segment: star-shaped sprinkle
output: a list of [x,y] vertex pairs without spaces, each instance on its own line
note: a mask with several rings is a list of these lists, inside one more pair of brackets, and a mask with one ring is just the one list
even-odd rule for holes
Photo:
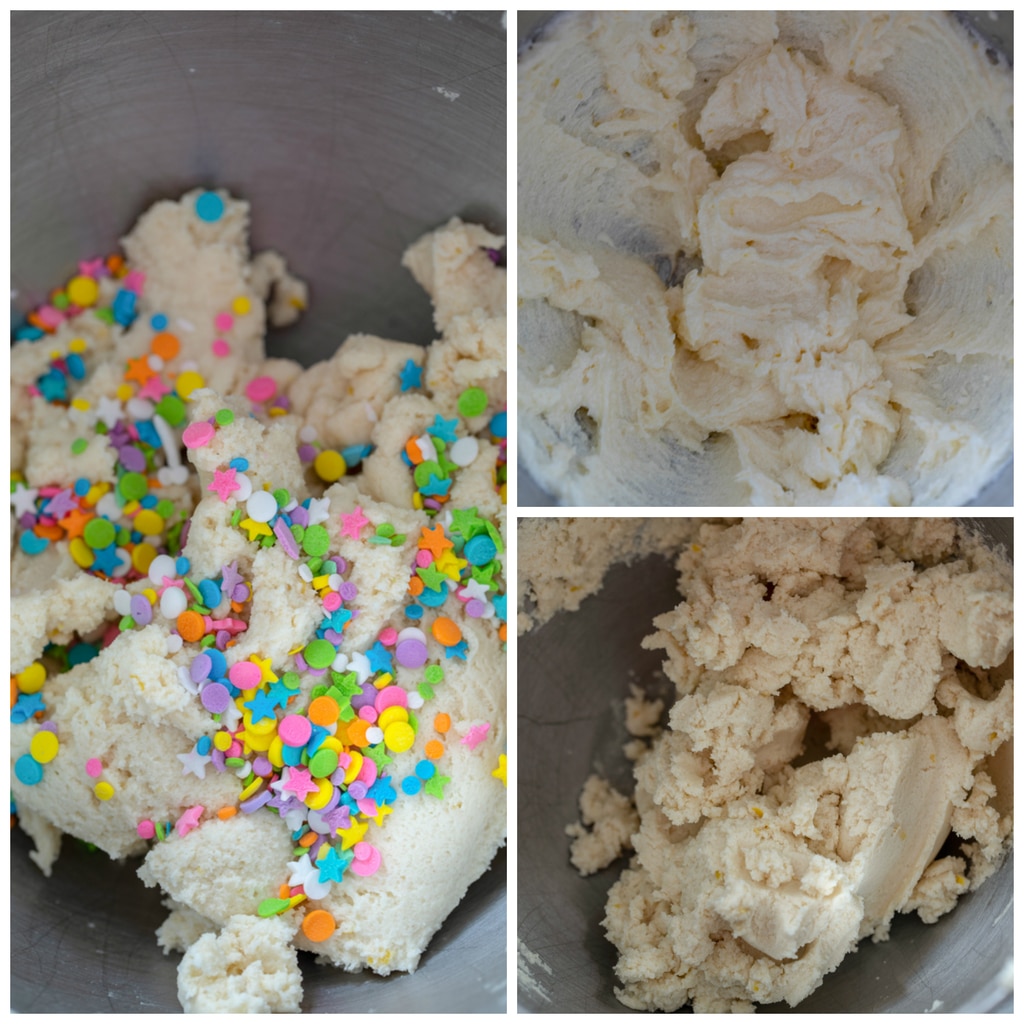
[[249,541],[253,541],[262,536],[272,536],[272,531],[266,522],[257,522],[250,517],[246,517],[240,521],[239,526],[247,532]]
[[117,549],[113,543],[107,547],[94,551],[94,560],[90,570],[97,572],[101,572],[108,576],[113,575],[116,571],[118,566],[126,562],[117,553]]
[[186,754],[178,754],[177,757],[183,764],[183,769],[182,774],[186,775],[190,773],[201,779],[205,779],[205,773],[206,767],[212,760],[211,756],[199,754],[198,750],[194,748]]
[[375,673],[381,671],[392,672],[392,660],[390,652],[386,649],[382,643],[378,640],[373,646],[366,651],[366,655],[369,660],[371,671]]
[[443,527],[439,524],[431,528],[421,526],[421,537],[418,543],[419,548],[429,550],[435,559],[440,558],[446,550],[454,547],[453,543],[446,535]]
[[458,595],[459,599],[465,602],[474,599],[487,602],[489,594],[489,588],[482,583],[474,579],[470,579],[466,581]]
[[74,499],[70,488],[66,488],[51,497],[43,507],[43,511],[48,515],[56,519],[60,519],[74,509],[78,507]]
[[307,878],[319,875],[319,868],[311,863],[310,858],[308,853],[304,853],[300,858],[288,865],[289,877],[289,886],[293,888],[297,886],[304,885]]
[[452,509],[451,514],[451,531],[460,533],[462,537],[468,540],[487,529],[484,520],[477,516],[477,507],[473,507],[466,509]]
[[40,692],[29,694],[20,693],[14,706],[11,710],[11,721],[15,723],[21,723],[26,721],[38,712],[45,710],[45,705]]
[[382,826],[384,822],[384,818],[393,812],[393,808],[387,804],[378,806],[377,813],[372,818],[376,825]]
[[229,565],[222,566],[222,578],[221,589],[223,594],[230,596],[238,585],[244,582],[243,578],[237,569],[237,560],[233,560]]
[[159,401],[164,395],[169,393],[171,389],[156,373],[139,388],[138,397]]
[[294,695],[294,691],[290,690],[281,680],[277,679],[269,688],[267,692],[269,698],[275,707],[282,708],[286,706],[289,698]]
[[490,774],[498,779],[507,787],[507,757],[504,753],[499,755],[498,767]]
[[450,777],[439,774],[435,774],[434,776],[425,782],[423,788],[425,792],[439,799],[443,799],[445,786],[451,781]]
[[266,690],[258,690],[250,701],[244,701],[244,707],[250,710],[252,722],[256,724],[263,720],[271,720],[276,719],[276,703]]
[[405,392],[413,388],[421,386],[422,374],[422,367],[418,366],[412,359],[408,359],[402,369],[400,375],[401,387],[401,391]]
[[440,591],[446,578],[445,574],[438,571],[433,564],[425,568],[417,568],[416,572],[426,587],[433,591]]
[[353,859],[353,854],[342,855],[332,846],[327,846],[327,852],[317,862],[319,870],[319,879],[322,884],[329,881],[341,882],[343,873]]
[[364,516],[363,512],[360,506],[356,506],[351,514],[341,515],[342,525],[342,535],[351,537],[356,540],[360,539],[361,531],[364,527],[370,524],[370,520]]
[[454,657],[465,662],[468,649],[467,641],[464,639],[453,645],[444,647],[446,660]]
[[430,473],[429,478],[427,483],[419,488],[420,492],[425,496],[432,497],[441,496],[445,496],[453,483],[450,479],[443,480],[438,478],[434,473]]
[[478,745],[485,740],[490,728],[489,722],[472,726],[461,740],[462,744],[468,746],[471,750],[475,750]]
[[497,567],[495,562],[492,561],[483,566],[472,566],[472,578],[477,581],[487,585],[489,589],[494,590],[498,588],[497,584],[492,578]]
[[11,501],[16,517],[19,518],[26,513],[30,513],[34,515],[36,511],[35,502],[38,495],[38,489],[26,487],[24,484],[19,483],[11,494]]
[[364,750],[364,755],[370,757],[375,763],[379,772],[387,766],[393,763],[393,759],[388,756],[386,752],[385,744],[382,742],[369,747]]
[[342,851],[347,850],[354,846],[356,843],[361,842],[368,828],[368,822],[353,821],[349,828],[345,829],[338,829],[337,831],[342,840]]
[[330,503],[330,499],[325,497],[318,498],[310,498],[306,508],[308,520],[307,525],[313,525],[322,523],[327,521],[329,517]]
[[104,423],[108,429],[112,429],[121,419],[123,415],[123,409],[120,402],[107,396],[103,396],[99,400],[96,406],[96,410],[97,420]]
[[444,552],[434,563],[437,570],[443,573],[450,578],[456,581],[460,578],[461,570],[465,568],[468,563],[466,559],[459,559],[452,550]]
[[232,493],[242,488],[236,478],[236,470],[230,466],[227,470],[215,470],[213,480],[208,486],[206,490],[217,493],[222,502],[226,502]]
[[68,540],[82,536],[86,524],[95,517],[93,513],[86,512],[76,507],[68,512],[68,514],[59,520],[60,526],[65,530]]
[[252,655],[249,660],[260,668],[261,672],[261,684],[268,683],[273,683],[278,681],[278,677],[273,671],[271,667],[272,659],[270,658],[261,659],[258,655]]
[[150,365],[147,356],[127,360],[127,368],[124,374],[125,380],[137,382],[142,385],[154,375],[154,371]]
[[427,433],[439,438],[447,443],[453,443],[457,440],[456,433],[459,423],[458,418],[454,418],[450,420],[446,420],[439,414],[435,414],[434,423],[427,428]]
[[290,766],[288,780],[285,784],[284,789],[295,793],[298,798],[303,799],[310,793],[318,791],[319,787],[317,783],[311,776],[308,770],[299,766]]
[[507,594],[502,593],[493,597],[493,604],[495,611],[499,618],[503,621],[507,621]]
[[185,835],[189,832],[198,827],[200,817],[205,809],[203,805],[196,805],[187,809],[178,820],[175,827],[180,837]]
[[79,273],[84,276],[97,278],[104,274],[104,261],[102,257],[98,257],[92,260],[83,260],[78,262]]

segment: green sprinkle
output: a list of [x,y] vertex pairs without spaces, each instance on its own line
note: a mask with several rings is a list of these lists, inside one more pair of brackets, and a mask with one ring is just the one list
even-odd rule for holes
[[324,555],[329,550],[330,540],[327,529],[322,524],[315,524],[306,528],[302,543],[302,549],[306,554],[317,557]]
[[135,622],[132,616],[126,615],[120,619],[118,625],[120,631],[125,632],[134,629],[135,626]]
[[175,513],[176,507],[170,499],[163,498],[157,504],[155,510],[163,519],[167,520]]
[[433,684],[437,684],[443,681],[444,677],[444,670],[440,664],[428,665],[424,672],[424,676],[427,682]]
[[429,683],[423,682],[419,683],[417,688],[420,695],[425,701],[428,700],[433,699],[434,695],[433,687]]
[[155,413],[161,416],[170,426],[175,427],[179,425],[184,421],[186,414],[184,401],[175,394],[171,393],[163,396],[155,408]]
[[261,537],[259,542],[261,547],[268,548],[275,545],[276,541],[276,537],[273,535],[265,535]]
[[96,318],[107,324],[113,324],[115,321],[113,310],[107,306],[102,308],[98,308],[93,311]]
[[241,520],[242,516],[242,511],[240,508],[236,508],[232,514],[230,521],[231,526],[238,526]]
[[290,672],[285,672],[281,679],[285,687],[291,690],[298,690],[300,686],[301,680],[299,674],[288,671]]
[[215,422],[220,426],[225,426],[234,422],[234,415],[233,411],[227,408],[222,408],[215,413]]
[[267,918],[278,915],[290,908],[290,900],[278,898],[270,898],[262,901],[258,906],[257,911],[259,917]]
[[68,308],[70,304],[70,300],[65,292],[61,292],[51,297],[51,305],[58,310],[64,310]]
[[148,482],[145,476],[136,472],[129,472],[124,474],[118,482],[117,489],[126,501],[137,500],[145,496],[148,491]]
[[247,763],[244,758],[236,757],[225,758],[224,762],[226,766],[236,769]]
[[87,450],[88,442],[85,438],[76,438],[71,445],[71,450],[73,454],[80,454]]
[[463,391],[458,400],[458,412],[467,419],[480,415],[486,410],[488,401],[487,394],[481,387],[471,387]]
[[406,534],[395,534],[391,539],[391,546],[398,547],[405,543],[406,539]]
[[386,522],[379,525],[376,530],[376,535],[385,538],[391,538],[395,533],[395,527],[391,524]]
[[283,508],[290,502],[291,497],[288,491],[283,488],[279,488],[272,492],[279,508]]
[[312,667],[318,669],[329,667],[337,655],[334,645],[324,639],[315,639],[306,646],[303,652],[304,660]]

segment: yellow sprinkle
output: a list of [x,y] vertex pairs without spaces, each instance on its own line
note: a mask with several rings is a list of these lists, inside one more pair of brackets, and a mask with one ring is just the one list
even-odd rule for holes
[[74,560],[80,567],[85,568],[91,567],[96,557],[93,552],[81,537],[74,537],[69,544],[69,552]]
[[250,310],[251,306],[248,298],[244,296],[237,296],[232,302],[232,309],[235,314],[241,316],[247,314]]
[[98,283],[90,276],[80,275],[72,278],[67,284],[66,293],[70,302],[79,307],[90,307],[96,303],[99,293]]
[[256,776],[250,784],[241,791],[238,798],[240,803],[252,796],[260,789],[264,781],[263,777]]
[[392,705],[381,712],[377,719],[375,725],[385,731],[388,725],[397,721],[408,722],[408,712],[405,707],[398,705]]
[[32,737],[30,744],[30,754],[38,763],[47,764],[55,758],[59,749],[59,740],[55,734],[47,730],[41,730]]
[[73,353],[80,354],[87,350],[87,344],[85,340],[81,338],[74,338],[69,343],[69,351]]
[[313,587],[318,590],[322,589],[328,586],[329,576],[326,575],[315,576],[312,582]]
[[306,308],[305,302],[298,296],[291,296],[289,299],[289,303],[295,308],[301,310]]
[[318,783],[319,791],[308,793],[304,801],[309,808],[315,810],[323,809],[331,799],[334,789],[334,785],[328,777],[324,779],[314,780]]
[[232,738],[230,734],[226,732],[219,732],[214,735],[213,742],[215,748],[223,752],[231,746]]
[[289,901],[290,908],[294,908],[307,899],[306,894],[303,893],[290,897]]
[[283,758],[283,742],[279,736],[275,736],[272,741],[266,753],[267,758],[274,767],[279,768],[283,767],[284,763]]
[[76,398],[72,400],[71,405],[74,409],[81,411],[87,411],[91,408],[91,404],[88,400],[81,398]]
[[756,817],[761,818],[764,816],[763,810],[757,807],[752,807],[752,812]]
[[423,499],[422,494],[418,491],[414,491],[412,499],[412,505],[414,509],[421,510],[423,509]]
[[282,416],[287,414],[287,410],[277,406],[273,406],[269,411],[269,415],[272,417],[277,417]]
[[155,547],[147,542],[142,542],[133,549],[131,557],[133,566],[140,574],[144,574],[148,573],[150,565],[156,557],[158,552]]
[[120,384],[116,390],[116,397],[123,402],[128,401],[134,394],[135,388],[129,383],[125,382]]
[[114,787],[109,783],[105,781],[101,781],[95,785],[93,791],[97,798],[104,801],[110,800],[114,794]]
[[187,401],[192,393],[196,390],[205,386],[205,378],[199,373],[195,371],[184,371],[178,375],[175,384],[175,389],[179,397]]
[[390,684],[394,680],[392,674],[385,672],[376,679],[374,681],[374,686],[379,690]]
[[151,536],[159,535],[163,532],[165,523],[162,517],[152,509],[142,509],[135,517],[133,521],[133,527],[144,535]]
[[142,591],[144,597],[146,597],[150,604],[155,604],[157,599],[157,595],[156,591],[152,588],[148,588]]
[[39,691],[45,683],[46,677],[45,667],[37,661],[29,665],[15,676],[16,682],[20,691],[24,693],[34,693]]

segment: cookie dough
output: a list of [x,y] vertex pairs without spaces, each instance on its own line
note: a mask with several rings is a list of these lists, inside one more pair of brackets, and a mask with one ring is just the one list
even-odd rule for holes
[[944,13],[592,13],[555,17],[519,62],[519,399],[523,464],[560,503],[584,505],[958,505],[967,502],[1008,461],[1012,450],[1012,74],[952,17]]
[[115,857],[141,856],[140,878],[166,892],[171,913],[159,936],[164,949],[183,950],[178,987],[183,1007],[196,1011],[298,1011],[302,994],[296,949],[348,970],[409,971],[474,880],[486,870],[505,835],[505,273],[498,256],[504,240],[456,219],[410,247],[403,262],[434,300],[438,340],[428,349],[363,335],[347,339],[328,360],[308,368],[263,353],[267,322],[288,322],[307,305],[306,290],[276,253],[249,255],[249,205],[221,191],[198,191],[153,206],[123,241],[124,254],[88,262],[29,319],[12,351],[11,785],[20,823],[36,841],[35,861],[48,875],[65,832]]
[[[640,824],[623,840],[631,808],[603,781],[590,778],[581,797],[582,821],[570,827],[573,863],[585,873],[605,865],[623,845],[636,852],[608,895],[603,927],[617,950],[618,998],[634,1009],[673,1011],[688,1003],[697,1012],[752,1010],[757,1003],[801,1003],[862,939],[886,940],[895,913],[917,912],[926,923],[953,909],[958,897],[982,884],[999,865],[1012,837],[1012,569],[1002,556],[949,520],[758,520],[704,524],[677,557],[683,603],[657,619],[644,646],[665,652],[664,669],[677,691],[665,728],[637,754],[633,803]],[[634,734],[647,732],[649,717],[633,708]]]

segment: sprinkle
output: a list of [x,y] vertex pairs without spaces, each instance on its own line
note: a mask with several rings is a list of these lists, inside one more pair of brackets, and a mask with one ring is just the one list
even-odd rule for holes
[[360,506],[356,506],[351,514],[341,515],[342,523],[342,535],[351,537],[356,540],[360,539],[361,531],[364,527],[370,524],[370,520],[364,516],[363,511]]
[[203,805],[196,805],[187,809],[178,820],[175,827],[180,836],[185,836],[199,825],[199,820],[200,816],[205,809]]
[[184,429],[182,436],[182,440],[186,448],[193,449],[204,447],[212,441],[215,435],[215,427],[207,421],[196,421]]
[[109,801],[113,796],[115,792],[114,787],[109,783],[105,781],[100,781],[93,788],[93,792],[97,798],[103,801]]
[[493,777],[498,778],[507,788],[507,755],[503,753],[499,755],[498,767],[490,773]]
[[74,305],[85,308],[93,306],[97,301],[99,294],[99,286],[91,276],[79,275],[74,277],[69,281],[66,289],[68,298]]
[[487,734],[490,728],[490,723],[483,723],[471,727],[461,741],[463,745],[468,746],[471,750],[475,750],[478,745],[485,740]]
[[337,927],[335,919],[328,911],[321,909],[316,909],[307,912],[302,921],[302,930],[307,939],[312,942],[324,942],[333,935]]
[[195,201],[195,210],[197,217],[205,222],[212,223],[218,221],[223,215],[225,208],[224,202],[218,194],[209,190],[200,194]]
[[267,402],[273,398],[277,391],[277,383],[273,377],[262,376],[254,379],[247,384],[245,390],[246,395],[252,402],[259,404]]
[[314,470],[324,483],[334,483],[345,475],[347,468],[344,458],[339,452],[331,449],[324,449],[317,454],[314,460]]

